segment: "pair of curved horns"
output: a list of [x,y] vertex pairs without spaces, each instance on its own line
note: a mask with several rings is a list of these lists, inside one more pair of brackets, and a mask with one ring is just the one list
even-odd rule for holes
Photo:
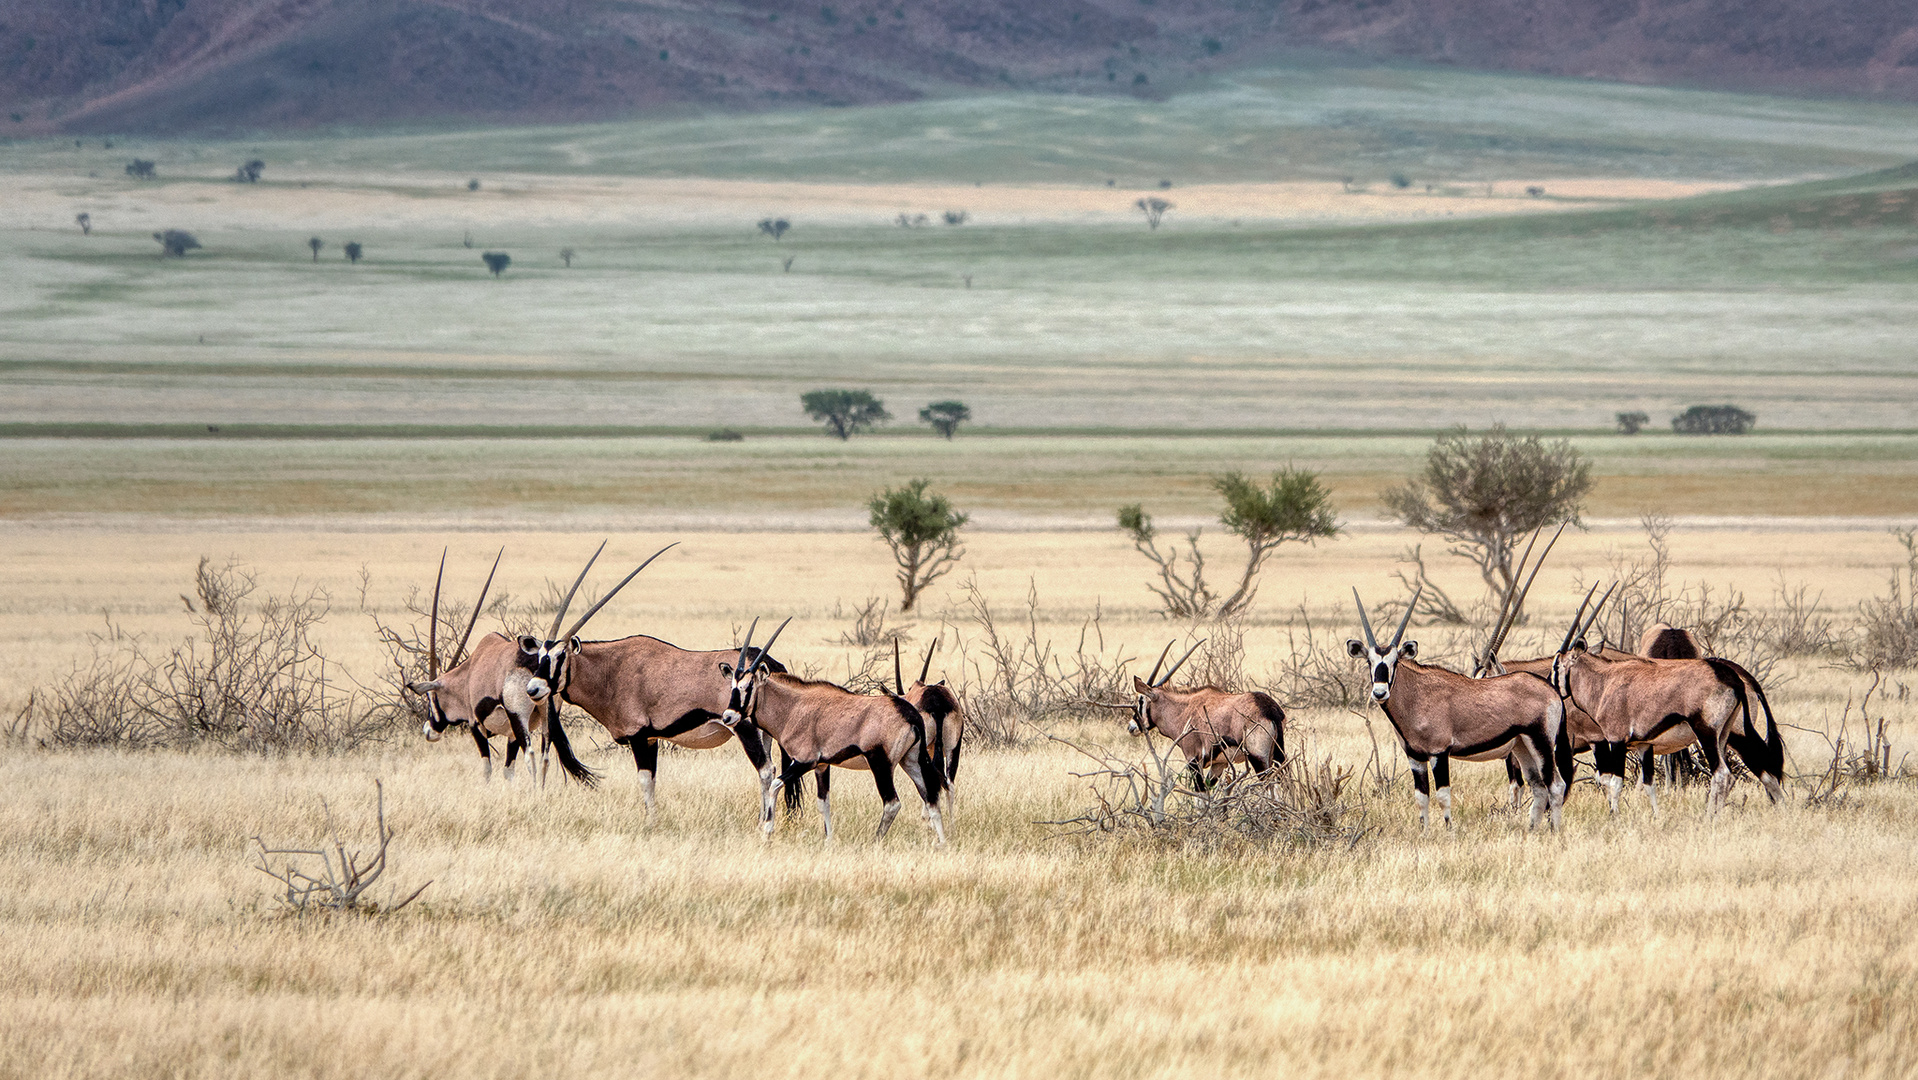
[[[1562,523],[1539,556],[1524,584],[1515,594],[1509,594],[1502,606],[1486,651],[1486,659],[1488,663],[1494,660],[1502,649],[1505,639],[1522,614],[1522,609],[1530,588],[1549,553],[1566,528],[1566,523]],[[1524,575],[1526,565],[1542,527],[1533,533],[1519,564],[1519,573]]]
[[581,630],[588,620],[616,596],[621,589],[662,554],[678,544],[677,540],[661,548],[626,576],[568,628],[562,636],[559,632],[561,623],[578,589],[598,557],[603,551],[607,541],[602,541],[577,578],[560,604],[548,634],[548,641],[569,640]]
[[[750,627],[741,646],[734,670],[736,675],[745,673],[748,651],[751,647],[752,637],[756,629],[758,619],[756,617]],[[764,662],[768,657],[773,644],[791,621],[789,616],[774,632],[768,640],[760,647],[755,667]]]
[[1407,607],[1390,645],[1385,649],[1380,649],[1368,619],[1365,607],[1355,587],[1353,589],[1355,601],[1368,646],[1375,652],[1384,652],[1397,647],[1403,640],[1406,629],[1419,601],[1422,597],[1422,584],[1415,592],[1413,599]]
[[[902,696],[905,692],[902,673],[899,640],[895,637],[893,643],[896,693]],[[929,670],[930,662],[940,643],[941,638],[935,638],[927,652],[918,681],[920,685],[925,683]]]
[[[428,681],[438,679],[440,672],[437,644],[438,611],[447,552],[444,547],[436,579],[429,625]],[[459,664],[475,627],[503,553],[503,546],[496,557],[454,656],[448,667],[453,667]]]
[[1156,662],[1151,675],[1146,680],[1148,685],[1155,688],[1166,686],[1177,671],[1208,639],[1200,639],[1160,678],[1159,671],[1174,642],[1169,642]]

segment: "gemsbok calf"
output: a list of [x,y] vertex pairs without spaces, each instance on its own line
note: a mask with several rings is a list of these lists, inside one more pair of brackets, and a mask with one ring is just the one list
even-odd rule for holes
[[[814,773],[819,805],[827,838],[832,836],[830,809],[830,767],[871,770],[883,805],[876,839],[885,837],[901,805],[894,783],[894,768],[904,769],[922,800],[924,816],[940,845],[946,843],[938,803],[944,778],[932,759],[925,716],[897,694],[859,695],[834,684],[803,679],[787,673],[774,673],[750,654],[751,628],[735,662],[722,668],[732,684],[722,722],[739,732],[743,721],[776,739],[788,764],[762,792],[761,825],[767,839],[773,834],[775,798],[778,788],[799,783],[806,772]],[[785,621],[763,647],[769,649],[791,619]]]
[[[719,666],[734,655],[734,650],[690,651],[651,636],[637,635],[614,640],[584,641],[577,635],[587,622],[649,563],[674,545],[669,544],[635,569],[562,634],[560,628],[574,593],[569,592],[544,640],[524,635],[517,645],[527,694],[533,701],[547,703],[555,728],[558,701],[578,706],[601,725],[616,744],[630,747],[638,774],[643,803],[649,816],[655,812],[659,741],[694,749],[710,749],[728,742],[735,733],[720,721],[730,688]],[[742,748],[764,785],[772,777],[768,755],[757,731],[749,727],[738,732]],[[755,650],[754,659],[777,671],[785,669],[769,656]],[[590,560],[573,587],[575,591],[594,561]]]
[[[1652,753],[1668,753],[1698,741],[1712,774],[1707,812],[1715,813],[1725,802],[1731,780],[1729,754],[1735,752],[1758,779],[1774,804],[1782,797],[1783,750],[1779,731],[1761,687],[1741,665],[1720,658],[1654,659],[1632,656],[1605,657],[1587,649],[1579,621],[1584,616],[1584,604],[1554,658],[1550,679],[1559,694],[1591,715],[1604,735],[1604,742],[1594,744],[1594,756],[1609,788],[1622,785],[1625,757],[1630,747],[1643,747]],[[1764,711],[1765,728],[1761,733],[1750,708],[1754,697]],[[1649,789],[1650,771],[1641,766],[1641,778]]]
[[1127,732],[1135,737],[1154,730],[1173,742],[1184,756],[1194,790],[1203,792],[1213,785],[1227,766],[1243,762],[1261,773],[1285,761],[1283,708],[1263,692],[1230,693],[1211,686],[1173,689],[1169,681],[1204,641],[1198,642],[1162,676],[1158,674],[1171,647],[1169,642],[1148,678],[1132,680],[1136,696]]
[[[445,558],[443,554],[435,587],[429,625],[428,678],[408,683],[408,689],[425,697],[428,718],[422,729],[427,741],[438,741],[449,727],[465,726],[470,731],[484,762],[484,777],[490,781],[492,770],[491,736],[508,735],[504,775],[510,782],[518,754],[530,751],[530,722],[537,706],[526,692],[525,681],[516,667],[517,650],[509,639],[495,632],[481,638],[470,657],[463,657],[494,575],[491,571],[449,667],[441,672],[437,649],[438,612]],[[577,760],[568,744],[561,742],[558,747],[562,766],[568,775],[591,787],[597,776]]]
[[1415,662],[1417,643],[1403,638],[1419,596],[1416,592],[1390,644],[1381,647],[1375,638],[1361,599],[1354,590],[1365,640],[1348,639],[1348,653],[1366,661],[1371,675],[1371,695],[1398,732],[1411,768],[1422,828],[1427,824],[1431,787],[1435,786],[1445,825],[1451,825],[1449,759],[1489,761],[1515,754],[1534,797],[1529,829],[1548,813],[1552,829],[1557,830],[1571,766],[1571,750],[1566,738],[1563,701],[1546,680],[1524,672],[1478,679],[1438,667]]

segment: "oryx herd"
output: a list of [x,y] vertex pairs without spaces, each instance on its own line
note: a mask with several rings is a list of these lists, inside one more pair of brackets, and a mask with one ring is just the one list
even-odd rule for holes
[[[869,695],[790,673],[771,653],[790,617],[755,647],[756,620],[738,647],[696,652],[644,635],[586,642],[578,633],[621,589],[674,544],[661,549],[625,576],[561,633],[571,603],[605,546],[603,542],[566,592],[545,636],[488,634],[465,653],[500,561],[497,556],[461,639],[442,670],[437,640],[445,555],[434,588],[426,654],[427,678],[406,685],[424,700],[426,738],[437,741],[449,727],[467,727],[491,777],[493,736],[507,735],[506,778],[539,733],[541,779],[554,752],[567,775],[591,787],[599,777],[576,758],[558,715],[562,700],[581,709],[633,754],[646,810],[654,810],[659,741],[705,750],[737,738],[760,781],[760,823],[765,836],[773,835],[779,792],[789,812],[800,808],[804,777],[812,773],[825,835],[833,834],[829,797],[832,767],[870,771],[883,804],[878,836],[886,835],[900,808],[895,771],[909,778],[936,843],[942,844],[966,730],[960,698],[944,680],[928,684],[937,639],[927,651],[917,681],[906,685],[895,641],[893,689]],[[1521,785],[1532,790],[1531,828],[1545,817],[1556,830],[1578,752],[1590,751],[1613,813],[1617,812],[1628,753],[1638,752],[1640,782],[1654,812],[1653,757],[1698,745],[1712,774],[1708,808],[1722,807],[1731,781],[1730,758],[1735,753],[1775,803],[1780,796],[1784,751],[1764,692],[1750,672],[1730,660],[1703,656],[1688,633],[1660,624],[1645,633],[1636,653],[1586,640],[1612,592],[1592,606],[1593,585],[1553,654],[1510,662],[1498,656],[1545,558],[1542,553],[1524,584],[1507,597],[1471,675],[1417,662],[1418,643],[1405,637],[1421,593],[1407,605],[1389,642],[1380,642],[1355,588],[1361,638],[1347,641],[1348,652],[1368,666],[1370,695],[1397,732],[1409,763],[1422,828],[1436,797],[1442,822],[1451,825],[1450,761],[1505,761],[1515,807]],[[1203,640],[1167,669],[1168,644],[1147,678],[1134,678],[1132,704],[1093,703],[1130,712],[1129,734],[1164,736],[1183,754],[1193,788],[1204,791],[1235,763],[1261,773],[1285,764],[1285,709],[1270,695],[1170,683]]]

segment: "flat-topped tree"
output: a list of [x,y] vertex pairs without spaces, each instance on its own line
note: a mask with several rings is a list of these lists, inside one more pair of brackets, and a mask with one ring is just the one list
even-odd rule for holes
[[343,252],[346,258],[352,263],[357,263],[362,256],[363,250],[361,243],[350,241],[343,246]]
[[869,391],[836,389],[811,391],[801,395],[802,408],[808,416],[825,424],[828,433],[844,441],[849,439],[851,434],[870,430],[876,423],[888,421],[892,418],[880,400],[875,398]]
[[919,411],[919,421],[930,424],[949,441],[953,438],[959,424],[971,420],[970,409],[961,402],[949,400],[931,403]]
[[486,252],[482,254],[482,261],[497,279],[511,263],[511,255],[503,252]]

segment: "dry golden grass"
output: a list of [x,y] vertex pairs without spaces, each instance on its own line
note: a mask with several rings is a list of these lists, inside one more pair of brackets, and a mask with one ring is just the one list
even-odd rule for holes
[[[1857,787],[1844,807],[1769,806],[1745,783],[1717,821],[1706,821],[1698,788],[1665,798],[1657,820],[1633,797],[1616,820],[1588,784],[1573,791],[1562,835],[1526,835],[1494,765],[1459,765],[1457,829],[1420,835],[1403,772],[1389,793],[1358,798],[1371,832],[1350,850],[1067,836],[1035,823],[1068,816],[1089,800],[1067,751],[1046,743],[968,757],[953,844],[936,852],[910,804],[886,843],[870,842],[878,807],[867,778],[841,774],[836,841],[822,844],[813,810],[765,845],[755,829],[754,779],[735,748],[665,755],[658,818],[646,821],[624,751],[588,737],[582,750],[608,778],[600,790],[482,782],[469,743],[407,740],[349,757],[272,759],[12,749],[0,763],[0,845],[10,878],[0,906],[0,1077],[704,1075],[879,1076],[1655,1075],[1906,1075],[1918,1024],[1918,787]],[[80,650],[103,611],[152,636],[180,633],[179,593],[199,553],[238,554],[282,590],[297,576],[334,590],[328,647],[367,676],[377,658],[354,606],[358,566],[371,564],[370,603],[390,616],[451,539],[457,594],[471,590],[496,542],[508,544],[501,580],[518,593],[570,572],[597,535],[128,531],[18,527],[0,580],[0,650],[43,675]],[[858,534],[689,535],[593,625],[598,634],[652,631],[693,644],[719,644],[750,616],[799,614],[781,650],[832,675],[848,658],[833,605],[886,591],[882,553]],[[1138,557],[1103,534],[977,535],[967,560],[994,603],[1014,608],[1031,580],[1043,603],[1041,631],[1064,639],[1099,604],[1108,643],[1135,656],[1173,631],[1146,608]],[[394,917],[287,916],[247,860],[248,838],[319,840],[322,795],[339,811],[350,847],[369,833],[374,777],[387,785],[397,896],[432,878],[423,899]],[[1678,533],[1673,542],[1679,576],[1736,582],[1762,600],[1774,568],[1822,589],[1837,610],[1878,589],[1897,548],[1881,533]],[[1396,534],[1363,534],[1277,558],[1246,642],[1254,676],[1274,663],[1286,608],[1298,598],[1342,627],[1347,583],[1384,599]],[[1830,728],[1862,679],[1809,660],[1788,664],[1772,701],[1783,721]],[[1298,709],[1289,728],[1294,752],[1358,766],[1374,748],[1359,714]],[[1540,590],[1542,615],[1565,617],[1569,578],[1635,537],[1568,536]],[[1918,735],[1908,690],[1895,686],[1884,709],[1900,751]],[[1816,735],[1788,733],[1795,768],[1815,772],[1829,753]],[[1136,750],[1116,726],[1068,725],[1073,736]],[[664,538],[620,535],[608,557],[636,560]],[[922,641],[949,611],[943,587],[915,632]]]

